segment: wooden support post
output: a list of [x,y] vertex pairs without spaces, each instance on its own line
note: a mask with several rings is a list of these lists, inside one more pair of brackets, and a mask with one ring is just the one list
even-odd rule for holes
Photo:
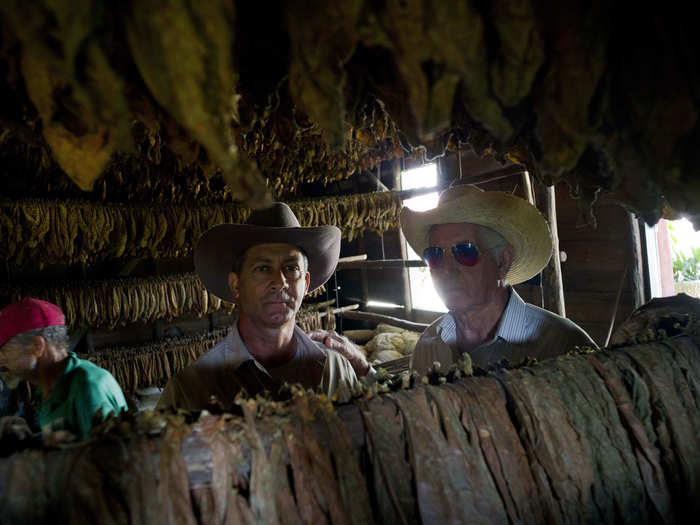
[[530,177],[528,172],[525,170],[522,174],[522,178],[525,196],[526,199],[530,204],[535,205],[535,200],[532,186]]
[[[409,269],[405,267],[402,272],[403,297],[404,311],[404,317],[407,319],[412,319],[413,315],[412,301],[411,294]],[[393,189],[396,190],[401,188],[401,165],[399,159],[394,159],[392,163],[393,179]],[[407,259],[407,252],[405,236],[399,227],[399,236],[400,254],[402,259]]]
[[630,229],[630,234],[631,254],[632,260],[630,265],[635,309],[646,303],[644,279],[644,271],[641,234],[638,220],[632,213],[628,213]]
[[549,262],[542,271],[542,277],[543,307],[566,318],[565,300],[564,295],[558,232],[556,206],[556,194],[554,186],[542,187],[540,202],[541,211],[549,223],[553,244],[552,256]]

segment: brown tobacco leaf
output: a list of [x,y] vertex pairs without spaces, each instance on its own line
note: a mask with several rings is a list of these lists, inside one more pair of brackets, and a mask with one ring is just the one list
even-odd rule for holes
[[338,416],[330,403],[315,396],[311,401],[318,406],[317,413],[323,423],[323,428],[327,429],[329,447],[339,486],[342,499],[346,510],[349,514],[351,523],[358,525],[366,524],[371,525],[374,521],[365,479],[359,469],[357,453],[354,449],[346,428],[343,422]]
[[501,0],[492,3],[488,13],[488,20],[498,37],[497,54],[489,67],[489,76],[494,94],[504,107],[514,107],[530,94],[534,80],[545,59],[544,39],[536,19],[532,2],[525,1]]
[[82,190],[91,190],[95,181],[102,173],[113,153],[130,149],[129,117],[123,82],[110,65],[100,40],[108,31],[104,13],[96,3],[89,1],[67,2],[33,2],[29,4],[12,1],[3,3],[0,8],[22,45],[21,66],[28,95],[36,108],[42,121],[42,132],[58,164]]
[[317,429],[315,410],[310,406],[309,399],[305,396],[295,399],[295,411],[302,420],[303,441],[311,461],[311,468],[315,481],[314,488],[318,487],[317,500],[326,514],[330,516],[330,522],[339,525],[348,525],[351,521],[352,508],[344,508],[340,484],[327,447],[321,444]]
[[[700,383],[700,369],[696,362],[697,347],[687,337],[681,337],[669,342],[665,341],[635,346],[635,352],[626,352],[633,366],[648,388],[648,402],[643,413],[646,418],[645,423],[651,426],[656,437],[655,443],[661,453],[661,460],[672,497],[674,510],[680,521],[688,520],[700,513],[700,503],[694,495],[700,493],[700,476],[693,466],[698,460],[697,438],[700,434],[700,418],[698,414]],[[622,354],[614,353],[615,358]]]
[[272,435],[269,445],[269,456],[257,427],[256,417],[257,407],[255,400],[248,400],[242,404],[246,421],[246,434],[252,451],[250,489],[250,505],[253,515],[258,522],[267,523],[297,524],[302,522],[289,486],[286,471],[280,472],[282,465],[282,456],[284,445],[284,439],[279,429]]
[[252,205],[259,205],[265,202],[265,182],[254,164],[240,152],[232,134],[231,125],[235,102],[234,98],[236,79],[232,54],[235,16],[232,4],[221,0],[209,2],[169,2],[162,0],[144,0],[131,10],[126,25],[127,38],[132,56],[147,86],[154,97],[178,123],[206,148],[208,154],[222,170],[225,179],[237,197],[247,201]]
[[221,433],[225,421],[219,416],[203,415],[192,427],[192,431],[185,439],[183,443],[183,453],[188,459],[188,473],[190,492],[196,513],[201,523],[224,523],[227,507],[232,504],[228,501],[233,474],[231,470],[236,461],[231,454],[232,450]]
[[382,523],[396,522],[403,524],[418,522],[418,511],[412,490],[414,482],[410,464],[406,456],[406,445],[407,437],[401,413],[391,396],[379,396],[363,404],[361,412],[367,433],[368,447],[373,466],[373,482],[374,495],[378,505],[377,522]]
[[[614,359],[602,352],[586,357],[604,381],[607,389],[613,397],[620,413],[621,420],[629,435],[637,460],[641,476],[645,484],[646,491],[656,511],[658,520],[670,523],[674,522],[669,490],[661,464],[659,451],[653,444],[654,435],[648,435],[637,413],[640,405],[635,406],[635,402],[630,395],[646,388],[637,372],[622,359]],[[623,381],[623,374],[627,379]],[[634,397],[639,399],[638,394]]]
[[[303,522],[308,525],[322,525],[328,522],[323,509],[318,499],[318,495],[322,492],[318,480],[314,477],[311,464],[311,458],[303,440],[303,436],[297,423],[286,422],[283,427],[283,433],[289,454],[290,465],[293,473],[294,485],[297,489],[295,493],[300,516]],[[300,486],[304,488],[299,490]]]
[[[457,412],[446,392],[438,388],[421,387],[411,392],[399,392],[391,395],[402,411],[408,438],[408,448],[415,478],[416,492],[421,520],[425,523],[470,523],[476,515],[488,523],[507,523],[507,517],[495,487],[488,477],[487,469],[468,443]],[[441,427],[442,432],[434,432]]]
[[89,119],[81,110],[76,108],[69,123],[73,131],[54,117],[57,105],[54,96],[65,88],[66,84],[53,74],[41,60],[29,54],[25,54],[21,62],[28,93],[42,118],[43,123],[42,132],[57,162],[73,181],[83,190],[91,190],[95,181],[102,173],[113,153],[117,151],[119,144],[116,137],[107,126]]
[[193,525],[197,522],[193,514],[187,472],[187,465],[182,454],[182,444],[185,437],[191,430],[189,426],[184,423],[184,419],[179,416],[169,416],[167,426],[161,442],[159,472],[159,480],[157,500],[166,507],[163,511],[167,518],[165,522],[173,522],[189,525]]
[[[504,385],[512,402],[512,413],[517,425],[521,428],[521,439],[529,457],[547,520],[576,522],[589,521],[636,523],[643,522],[648,500],[639,473],[635,456],[621,422],[614,400],[593,368],[584,360],[567,357],[549,361],[535,368],[503,372]],[[622,517],[612,509],[626,509]]]
[[533,103],[537,118],[535,130],[541,148],[545,153],[541,162],[541,169],[554,175],[573,168],[593,137],[595,130],[590,121],[595,97],[606,66],[605,54],[607,50],[610,31],[610,3],[603,1],[591,3],[573,2],[566,5],[560,4],[542,5],[537,12],[548,48],[548,59],[547,68],[533,91]]
[[544,521],[544,515],[536,485],[531,473],[527,455],[508,412],[507,401],[504,390],[495,379],[488,378],[472,379],[457,382],[447,387],[458,392],[463,406],[470,408],[462,410],[461,418],[463,427],[470,430],[473,439],[477,442],[512,523],[540,523]]
[[344,62],[352,55],[358,39],[355,27],[362,1],[330,2],[322,0],[305,0],[288,3],[284,6],[290,40],[291,62],[289,68],[289,87],[296,106],[318,124],[327,143],[334,148],[342,148],[346,144],[348,132],[345,120],[345,102],[343,90],[345,81]]

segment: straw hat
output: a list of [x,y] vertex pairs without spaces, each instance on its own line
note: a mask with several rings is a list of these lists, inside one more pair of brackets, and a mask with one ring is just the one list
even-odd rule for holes
[[509,284],[516,284],[526,281],[538,273],[548,262],[552,253],[553,245],[547,221],[537,209],[525,200],[506,193],[493,191],[484,191],[472,185],[458,185],[443,191],[440,195],[437,208],[423,212],[415,212],[403,206],[400,215],[400,220],[402,231],[411,247],[420,255],[429,244],[429,232],[432,225],[452,223],[471,223],[491,228],[501,235],[513,246],[514,258],[506,279]]
[[270,207],[253,211],[245,224],[221,224],[213,227],[202,234],[195,249],[194,258],[195,269],[205,287],[212,293],[226,301],[235,302],[228,284],[228,275],[233,269],[234,260],[252,246],[265,243],[284,243],[299,247],[308,257],[310,280],[308,293],[320,287],[329,279],[336,267],[340,253],[341,233],[336,226],[302,227],[291,209],[285,203],[275,202]]

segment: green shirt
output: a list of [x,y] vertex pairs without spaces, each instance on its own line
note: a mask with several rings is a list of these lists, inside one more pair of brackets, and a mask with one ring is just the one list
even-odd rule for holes
[[47,400],[39,406],[39,422],[43,432],[62,430],[67,430],[82,440],[86,437],[92,425],[93,417],[100,408],[104,419],[111,412],[118,413],[122,410],[127,410],[126,400],[119,385],[110,373],[88,361],[79,358],[71,352],[65,369]]

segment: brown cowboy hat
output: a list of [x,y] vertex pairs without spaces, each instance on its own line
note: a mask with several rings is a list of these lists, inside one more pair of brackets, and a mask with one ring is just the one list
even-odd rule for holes
[[198,241],[194,254],[195,269],[204,286],[213,294],[225,301],[235,302],[228,284],[228,274],[233,270],[234,260],[254,245],[266,243],[283,243],[297,246],[306,254],[309,263],[310,283],[308,293],[322,286],[329,279],[336,267],[340,252],[341,232],[336,226],[302,227],[291,209],[284,203],[276,202],[269,207],[253,211],[245,224],[219,224],[204,232]]
[[436,208],[423,212],[415,212],[403,206],[400,215],[401,228],[406,239],[415,252],[422,256],[424,249],[429,246],[429,232],[432,225],[452,223],[471,223],[487,227],[496,231],[513,247],[514,255],[511,267],[506,276],[507,283],[514,284],[524,282],[540,272],[550,259],[553,245],[547,221],[535,207],[525,200],[506,193],[495,191],[484,191],[472,185],[458,185],[447,189],[441,193]]

